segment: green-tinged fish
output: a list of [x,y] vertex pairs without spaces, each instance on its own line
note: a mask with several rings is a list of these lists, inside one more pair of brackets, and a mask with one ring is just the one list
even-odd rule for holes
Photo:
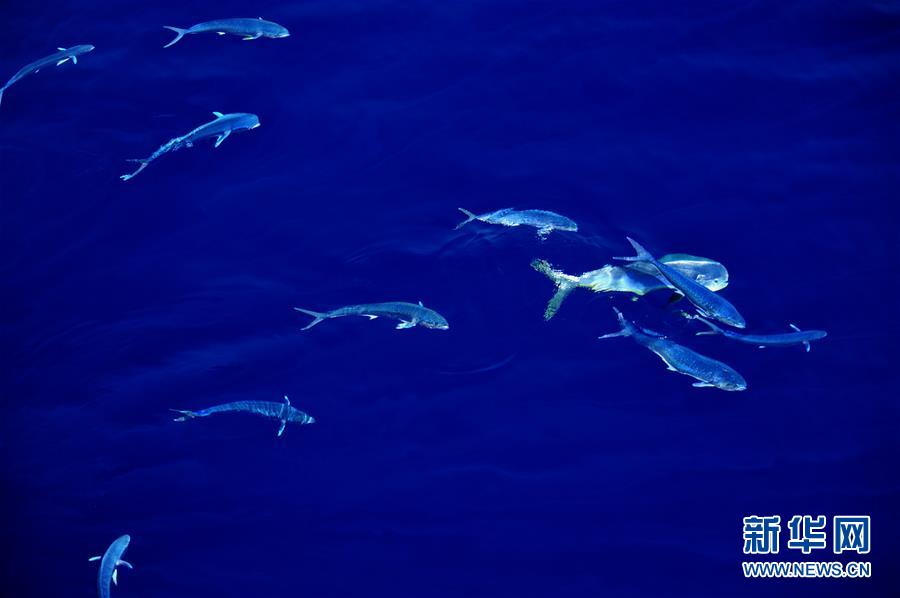
[[325,312],[318,312],[296,307],[295,310],[311,316],[315,319],[301,330],[307,330],[312,327],[327,319],[349,316],[365,316],[372,320],[381,317],[395,319],[401,321],[395,329],[406,329],[418,326],[432,329],[447,330],[449,325],[446,319],[434,310],[424,307],[421,301],[417,304],[402,302],[391,302],[368,304],[352,305]]
[[513,227],[524,225],[533,227],[538,229],[537,234],[543,240],[552,230],[560,230],[574,232],[578,230],[577,223],[566,217],[550,211],[542,210],[516,210],[512,208],[503,209],[479,215],[462,208],[457,208],[468,217],[455,228],[458,229],[475,220],[487,223]]
[[289,398],[285,395],[282,403],[267,401],[238,401],[215,406],[196,411],[171,409],[181,415],[173,420],[179,422],[196,418],[205,417],[219,413],[238,412],[254,414],[281,421],[277,436],[282,436],[288,423],[296,423],[302,425],[308,425],[316,422],[315,418],[291,406]]
[[213,112],[215,119],[198,127],[186,134],[172,139],[161,146],[150,156],[144,159],[132,159],[128,161],[138,163],[139,167],[134,172],[119,176],[123,181],[127,181],[138,175],[152,162],[162,156],[186,148],[192,148],[195,143],[208,138],[217,138],[213,147],[218,148],[232,133],[251,130],[260,127],[260,122],[258,116],[250,113],[238,113],[224,114],[220,112]]
[[637,256],[629,257],[617,257],[613,259],[631,262],[643,263],[656,269],[663,278],[674,288],[687,298],[702,314],[738,328],[744,328],[746,324],[744,319],[734,306],[723,297],[716,294],[704,286],[677,270],[657,260],[644,248],[631,238],[626,237],[629,242],[635,250]]
[[599,339],[627,336],[659,356],[670,370],[689,376],[698,380],[693,387],[713,387],[728,391],[744,391],[747,387],[746,381],[740,374],[728,365],[700,354],[650,331],[642,329],[625,319],[618,309],[613,308],[621,326],[621,331],[600,336]]
[[163,27],[176,33],[176,37],[163,47],[168,48],[181,40],[184,35],[215,32],[221,35],[231,34],[240,36],[245,40],[255,40],[263,37],[268,38],[284,38],[289,37],[289,31],[284,27],[276,23],[264,20],[260,17],[256,19],[250,18],[237,18],[223,19],[200,23],[186,29],[169,26]]
[[103,555],[91,557],[88,561],[94,561],[101,560],[97,584],[99,598],[110,598],[110,581],[117,586],[117,566],[124,566],[132,570],[134,568],[131,564],[121,559],[130,542],[130,536],[126,534],[118,538],[111,544]]
[[[534,260],[531,265],[536,270],[544,274],[556,284],[557,291],[548,303],[544,316],[547,321],[554,316],[567,296],[575,289],[580,287],[590,289],[596,292],[622,292],[643,295],[656,290],[673,288],[653,267],[639,262],[625,266],[607,265],[600,269],[587,272],[577,276],[567,274],[552,267],[546,260]],[[717,291],[728,286],[728,272],[721,263],[705,258],[681,254],[669,254],[660,258],[660,262],[678,271],[712,291]]]
[[78,45],[68,48],[59,47],[57,52],[48,56],[33,62],[23,67],[9,79],[7,83],[0,88],[0,102],[2,102],[3,93],[11,86],[25,77],[32,74],[37,73],[43,68],[54,65],[59,66],[71,60],[73,64],[77,64],[78,57],[94,50],[94,45],[85,44],[83,45]]
[[827,337],[826,331],[820,330],[801,330],[793,324],[789,325],[795,332],[768,334],[743,334],[723,329],[706,319],[700,316],[685,314],[686,318],[699,320],[710,328],[710,330],[696,333],[697,336],[706,335],[721,335],[727,338],[740,342],[755,345],[761,348],[777,346],[787,346],[804,345],[807,352],[810,352],[810,342]]

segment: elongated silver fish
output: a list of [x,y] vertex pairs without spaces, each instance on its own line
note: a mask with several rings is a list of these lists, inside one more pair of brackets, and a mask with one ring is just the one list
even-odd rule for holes
[[212,112],[216,116],[215,120],[200,126],[182,136],[174,138],[162,145],[150,157],[143,159],[132,159],[128,161],[140,163],[137,170],[132,173],[119,176],[123,181],[127,181],[136,176],[142,171],[153,161],[165,154],[177,151],[183,148],[191,148],[196,142],[208,138],[217,137],[214,147],[218,148],[231,133],[255,129],[261,125],[257,115],[249,113],[239,113],[225,114],[218,112]]
[[643,262],[655,268],[668,283],[686,297],[702,314],[738,328],[744,328],[746,324],[744,319],[733,305],[725,299],[677,270],[658,261],[645,249],[633,239],[626,237],[635,250],[637,255],[633,257],[616,257],[615,259],[631,262]]
[[740,342],[755,345],[761,348],[776,346],[785,346],[804,345],[807,352],[810,352],[810,342],[827,337],[826,331],[820,330],[801,330],[793,324],[789,325],[795,332],[768,334],[743,334],[723,329],[706,319],[700,316],[685,314],[690,319],[696,319],[708,326],[710,330],[696,333],[697,336],[708,335],[721,335],[727,338]]
[[218,405],[197,411],[172,409],[173,411],[181,415],[173,420],[179,422],[194,418],[205,417],[219,413],[236,412],[250,413],[281,421],[277,434],[280,438],[288,423],[297,423],[301,425],[311,424],[316,422],[315,418],[291,406],[289,398],[285,395],[283,403],[264,401],[239,401]]
[[132,570],[134,568],[131,564],[121,559],[130,542],[130,536],[126,534],[116,539],[108,548],[102,556],[95,556],[90,558],[89,561],[101,560],[97,584],[99,598],[109,598],[110,594],[110,582],[117,585],[117,566],[125,566]]
[[698,380],[693,387],[713,387],[728,391],[741,391],[747,388],[746,382],[740,374],[728,365],[700,354],[650,331],[642,329],[625,319],[619,309],[613,308],[616,314],[621,327],[620,331],[600,336],[600,339],[626,336],[658,355],[670,370],[689,376]]
[[[557,290],[548,303],[544,316],[547,321],[554,316],[567,296],[575,289],[580,287],[590,289],[596,292],[622,292],[643,295],[653,291],[672,288],[668,281],[661,277],[655,269],[642,263],[633,263],[626,266],[607,265],[597,270],[589,271],[577,276],[568,274],[553,268],[546,260],[534,260],[531,265],[535,270],[544,274],[556,284]],[[660,258],[660,262],[675,269],[712,291],[718,291],[728,285],[728,272],[721,263],[705,258],[681,254],[670,254]]]
[[538,229],[537,234],[542,239],[554,230],[559,230],[575,232],[579,229],[573,220],[554,212],[542,210],[516,210],[512,208],[503,209],[479,215],[462,208],[457,208],[468,218],[454,228],[458,229],[475,220],[487,223],[513,227],[523,225],[531,226]]
[[215,32],[220,35],[231,34],[241,36],[245,40],[254,40],[262,37],[269,38],[287,38],[290,34],[286,28],[276,23],[264,20],[260,17],[256,19],[250,18],[236,18],[216,20],[200,23],[186,29],[169,26],[163,27],[177,33],[176,37],[163,47],[167,48],[178,42],[185,35],[211,32]]
[[401,320],[395,329],[407,329],[419,325],[429,329],[447,330],[449,325],[446,319],[434,310],[424,307],[421,301],[417,304],[402,302],[392,302],[352,305],[325,312],[318,312],[296,307],[295,310],[311,316],[315,319],[301,330],[307,330],[312,327],[327,319],[349,316],[365,316],[372,320],[382,317]]
[[11,86],[25,77],[38,72],[43,68],[47,66],[54,65],[59,66],[70,60],[76,65],[78,56],[88,53],[95,49],[93,45],[77,45],[70,48],[59,47],[57,52],[46,57],[33,62],[23,67],[9,79],[7,83],[0,89],[0,102],[2,102],[3,93]]

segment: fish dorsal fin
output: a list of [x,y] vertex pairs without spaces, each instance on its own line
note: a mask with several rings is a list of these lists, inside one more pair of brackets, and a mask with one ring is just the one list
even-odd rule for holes
[[224,116],[223,113],[217,111],[213,111],[213,113],[217,118],[221,118]]
[[659,338],[666,338],[665,335],[655,331],[645,328],[641,328],[642,331],[647,335]]
[[264,19],[261,17],[262,16],[258,17],[258,20],[262,21]]
[[117,569],[114,569],[112,575],[112,580],[114,585],[117,585]]
[[424,305],[422,301],[421,300],[417,302],[420,307],[424,307]]
[[60,51],[64,51],[63,52],[67,51],[67,48],[61,47],[56,48]]
[[516,209],[514,208],[505,208],[496,211],[492,214],[496,217],[506,215],[514,211]]
[[802,332],[802,330],[800,328],[793,324],[789,324],[789,325],[794,331],[798,332]]
[[284,401],[285,405],[291,406],[290,405],[290,401],[287,395],[284,396]]

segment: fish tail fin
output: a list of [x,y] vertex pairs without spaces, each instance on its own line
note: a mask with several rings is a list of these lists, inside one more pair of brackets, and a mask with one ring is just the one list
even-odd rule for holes
[[635,256],[615,257],[613,259],[624,261],[633,262],[637,261],[654,263],[655,259],[645,248],[631,238],[627,236],[626,238],[635,250],[636,254]]
[[477,215],[467,210],[462,208],[457,209],[467,216],[467,219],[462,222],[456,226],[454,230],[458,230],[470,222],[477,219]]
[[5,91],[6,87],[4,86],[5,87],[0,88],[0,103],[2,103],[3,92]]
[[150,161],[149,159],[128,159],[127,162],[133,162],[141,164],[133,173],[122,175],[120,175],[120,180],[127,181],[139,174],[142,170],[146,168]]
[[703,317],[698,315],[692,316],[686,316],[690,319],[694,319],[699,321],[703,323],[710,328],[708,330],[699,332],[695,334],[696,336],[709,335],[715,335],[722,334],[722,329],[710,321]]
[[544,314],[544,319],[548,321],[556,314],[562,303],[565,299],[578,285],[577,281],[573,277],[553,268],[546,260],[534,260],[531,264],[532,268],[539,272],[543,273],[555,283],[557,287],[556,291],[549,301]]
[[315,318],[312,322],[303,328],[301,330],[307,330],[318,324],[328,318],[328,314],[305,309],[297,307],[294,307],[294,311],[295,310]]
[[198,412],[187,410],[169,409],[176,413],[180,414],[180,416],[175,418],[173,421],[180,422],[199,417],[202,417]]
[[619,331],[600,336],[598,339],[605,339],[617,337],[623,337],[632,336],[636,330],[632,323],[625,319],[623,315],[617,308],[613,307],[613,309],[617,316],[618,321],[621,327]]
[[163,47],[167,48],[178,42],[189,30],[170,26],[164,26],[164,28],[172,31],[177,34],[175,38],[170,42]]

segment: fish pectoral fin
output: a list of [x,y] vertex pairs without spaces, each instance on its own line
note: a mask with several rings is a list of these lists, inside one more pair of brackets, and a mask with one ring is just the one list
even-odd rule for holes
[[72,58],[73,64],[77,64],[77,56],[72,55],[74,56],[70,57]]
[[225,34],[227,33],[219,31],[221,32],[217,32],[218,34],[218,35],[222,36],[227,35]]
[[365,316],[371,320],[377,319],[379,317],[376,315],[368,314],[364,314]]
[[61,52],[67,51],[67,48],[59,47],[56,49],[59,51],[63,51]]
[[218,137],[215,143],[214,148],[218,148],[225,139],[230,135],[231,131],[226,131]]
[[765,345],[759,345],[758,347],[759,349],[763,349],[766,348]]
[[414,327],[416,325],[415,321],[401,321],[396,327],[396,329],[400,330],[401,329],[408,329]]
[[135,568],[128,562],[121,559],[117,561],[117,566],[125,566],[130,569],[131,569]]
[[112,575],[112,580],[115,586],[116,584],[117,586],[117,569],[114,569]]
[[281,437],[285,430],[286,426],[287,420],[281,420],[281,424],[277,433],[277,437]]
[[59,66],[63,64],[68,61],[69,58],[67,57],[60,60],[55,64],[58,66]]
[[798,332],[802,332],[802,330],[800,328],[793,324],[789,324],[789,325],[794,331]]
[[694,387],[700,388],[705,387],[713,387],[714,385],[704,382],[696,382],[691,385]]
[[96,561],[102,559],[102,556],[94,556],[92,557],[88,558],[89,562]]
[[803,344],[807,353],[810,352],[811,346],[809,342],[808,341],[804,341]]
[[243,39],[244,41],[248,41],[257,39],[261,37],[261,34],[257,33],[257,34],[245,36]]
[[216,111],[211,112],[218,118],[220,118],[224,116],[223,113]]

